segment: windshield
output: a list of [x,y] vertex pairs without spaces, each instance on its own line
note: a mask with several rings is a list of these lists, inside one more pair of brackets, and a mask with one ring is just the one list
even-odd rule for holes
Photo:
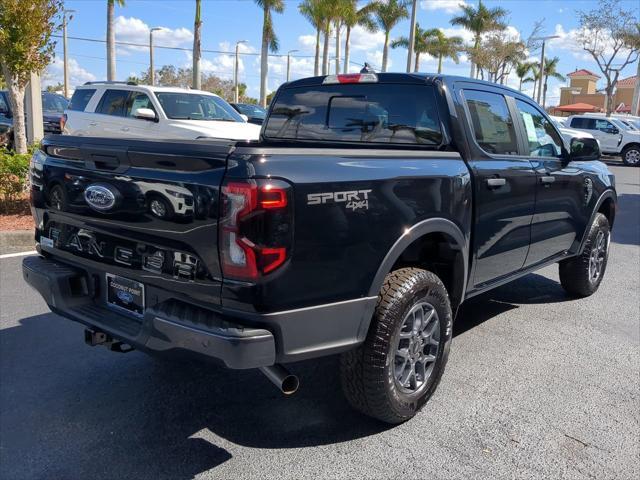
[[634,131],[639,129],[634,125],[634,124],[632,121],[625,119],[624,120],[620,119],[620,122],[624,124],[627,128],[628,130],[632,130]]
[[235,104],[240,112],[241,113],[248,116],[247,117],[264,119],[266,115],[266,110],[256,105],[248,104]]
[[60,95],[51,93],[42,93],[42,108],[44,112],[51,113],[63,113],[68,106],[69,102],[66,98]]
[[192,93],[173,93],[163,92],[156,95],[167,117],[171,119],[201,120],[208,121],[216,121],[245,122],[233,108],[222,99],[217,96]]
[[620,119],[610,118],[609,120],[620,129],[628,131],[629,130],[633,130],[633,127],[629,125]]

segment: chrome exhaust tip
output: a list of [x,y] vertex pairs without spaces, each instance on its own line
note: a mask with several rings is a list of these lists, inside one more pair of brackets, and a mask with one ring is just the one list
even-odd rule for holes
[[264,367],[260,367],[259,370],[285,395],[292,395],[298,390],[299,384],[298,377],[292,374],[280,364],[275,364],[275,365]]

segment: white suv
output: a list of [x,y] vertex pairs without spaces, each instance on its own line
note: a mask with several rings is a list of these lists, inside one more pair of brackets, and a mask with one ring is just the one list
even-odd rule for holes
[[90,82],[75,89],[70,103],[61,122],[63,126],[63,134],[82,136],[115,137],[157,139],[193,139],[216,138],[236,140],[255,140],[259,138],[260,127],[249,123],[220,97],[209,92],[176,88],[137,85],[120,82]]
[[569,128],[586,131],[590,133],[600,142],[601,150],[604,154],[621,155],[623,162],[627,165],[640,166],[640,131],[627,129],[628,127],[615,118],[608,117],[599,117],[587,115],[576,115],[568,118],[566,124]]

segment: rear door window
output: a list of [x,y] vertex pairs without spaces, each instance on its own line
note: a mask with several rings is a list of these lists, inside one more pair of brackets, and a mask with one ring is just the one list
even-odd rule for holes
[[125,90],[106,90],[96,111],[98,113],[115,116],[125,116],[125,109],[128,97],[130,92]]
[[573,128],[582,129],[595,130],[595,120],[593,119],[581,117],[571,119],[571,127]]
[[464,94],[471,118],[475,138],[479,146],[487,153],[501,155],[518,155],[518,149],[514,125],[504,95],[485,91],[471,90],[464,90]]
[[79,89],[75,91],[67,108],[68,110],[79,111],[84,111],[87,105],[92,97],[96,91],[96,89]]
[[270,138],[389,144],[417,144],[436,147],[442,143],[442,136],[433,88],[426,85],[348,84],[286,88],[278,94],[265,128],[265,137]]

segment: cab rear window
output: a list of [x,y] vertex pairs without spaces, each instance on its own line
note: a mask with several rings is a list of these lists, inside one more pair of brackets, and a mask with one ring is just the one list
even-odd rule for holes
[[283,89],[278,95],[267,121],[264,134],[267,139],[284,139],[393,144],[417,144],[436,147],[442,143],[442,136],[433,87],[424,85],[344,84]]

